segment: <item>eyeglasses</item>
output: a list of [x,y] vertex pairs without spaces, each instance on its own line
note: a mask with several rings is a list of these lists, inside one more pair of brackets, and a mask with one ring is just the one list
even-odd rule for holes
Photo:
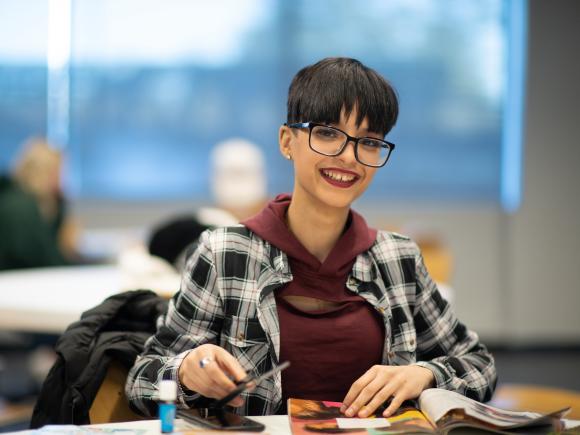
[[312,150],[322,155],[329,156],[338,156],[343,152],[347,144],[351,141],[354,143],[354,152],[356,160],[362,164],[371,167],[381,167],[385,165],[395,147],[394,143],[370,137],[352,137],[340,129],[322,124],[310,122],[300,123],[284,124],[291,128],[309,129],[309,145]]

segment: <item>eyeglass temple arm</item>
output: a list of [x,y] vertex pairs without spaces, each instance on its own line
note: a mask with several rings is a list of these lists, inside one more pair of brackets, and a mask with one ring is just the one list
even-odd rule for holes
[[292,128],[309,128],[310,124],[309,122],[304,122],[306,123],[292,123],[290,124],[284,123],[284,125],[289,127]]

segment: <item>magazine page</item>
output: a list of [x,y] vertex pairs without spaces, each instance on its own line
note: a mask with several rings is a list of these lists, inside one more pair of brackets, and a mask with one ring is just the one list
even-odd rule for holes
[[317,433],[332,433],[381,435],[390,434],[421,433],[431,434],[435,433],[435,429],[422,413],[418,409],[407,407],[402,408],[389,418],[385,418],[380,414],[366,418],[346,418],[340,411],[341,402],[317,401],[298,399],[289,399],[288,408],[292,435],[313,435]]
[[[548,433],[559,433],[564,429],[564,425],[557,419],[548,420],[548,422],[540,424],[534,421],[521,424],[518,426],[512,426],[508,428],[501,428],[494,424],[488,423],[465,414],[464,410],[452,410],[439,420],[438,427],[442,434],[456,433],[454,429],[459,429],[459,433],[463,434],[468,433],[467,428],[473,428],[475,433],[490,432],[490,433],[507,434],[524,433],[527,435],[540,434],[545,435]],[[521,427],[525,432],[521,432],[517,427]]]
[[563,425],[566,430],[576,429],[579,433],[580,431],[580,420],[564,419],[562,421]]
[[568,409],[557,411],[548,415],[531,412],[519,412],[504,410],[487,405],[468,398],[455,392],[441,389],[428,389],[423,392],[419,398],[419,407],[426,415],[439,425],[444,416],[454,410],[460,409],[468,416],[474,419],[502,429],[510,429],[527,426],[534,424],[550,424],[555,419],[560,419]]

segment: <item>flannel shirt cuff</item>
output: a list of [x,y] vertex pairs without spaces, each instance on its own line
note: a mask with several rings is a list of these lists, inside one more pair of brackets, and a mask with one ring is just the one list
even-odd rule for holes
[[201,397],[201,394],[192,392],[188,390],[181,383],[179,379],[179,369],[183,361],[191,350],[188,350],[179,354],[167,361],[167,367],[166,376],[170,379],[175,381],[178,387],[177,396],[177,402],[182,406],[180,407],[190,408],[192,402]]
[[446,368],[442,363],[434,362],[421,361],[413,364],[430,370],[433,374],[435,383],[434,388],[448,389],[448,387],[452,381],[452,376]]

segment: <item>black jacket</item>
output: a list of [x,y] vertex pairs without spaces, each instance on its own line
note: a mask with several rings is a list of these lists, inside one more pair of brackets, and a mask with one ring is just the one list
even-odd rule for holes
[[143,349],[144,341],[155,332],[155,324],[157,317],[167,310],[167,302],[149,290],[136,290],[115,295],[108,298],[99,305],[82,314],[81,319],[71,324],[57,342],[55,349],[58,356],[43,385],[32,415],[31,428],[37,428],[47,424],[89,424],[89,410],[107,371],[109,363],[113,360],[117,360],[129,369]]

